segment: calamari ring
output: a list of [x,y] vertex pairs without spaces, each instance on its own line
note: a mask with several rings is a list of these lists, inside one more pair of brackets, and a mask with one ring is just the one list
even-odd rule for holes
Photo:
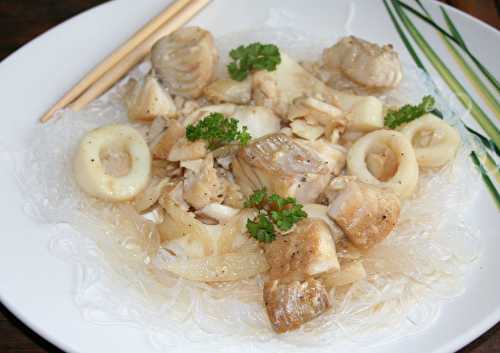
[[[397,194],[402,197],[407,197],[412,194],[417,184],[419,174],[417,161],[414,150],[410,142],[406,136],[399,132],[391,130],[378,130],[369,133],[357,140],[348,151],[347,160],[347,165],[349,173],[356,176],[363,182],[377,186],[391,189]],[[398,164],[397,170],[394,175],[386,181],[382,181],[376,178],[369,170],[366,161],[367,156],[373,148],[382,144],[386,146],[395,154]]]
[[[460,143],[460,136],[457,130],[441,119],[432,114],[427,114],[407,124],[399,130],[406,135],[413,145],[418,164],[422,167],[439,167],[445,164],[452,159],[455,155]],[[438,140],[435,144],[431,142],[428,146],[418,146],[419,133],[423,131],[429,131],[438,136]]]
[[[148,146],[138,131],[126,125],[114,124],[95,129],[87,133],[83,138],[76,153],[73,163],[73,168],[76,180],[82,189],[89,194],[98,198],[109,201],[119,201],[130,200],[144,189],[149,182],[151,167],[151,158]],[[124,151],[129,155],[131,165],[128,174],[119,177],[106,174],[101,158],[101,152],[112,146]]]

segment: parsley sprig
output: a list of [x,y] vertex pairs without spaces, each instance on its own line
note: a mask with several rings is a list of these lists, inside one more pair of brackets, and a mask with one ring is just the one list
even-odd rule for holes
[[420,104],[416,105],[405,105],[397,110],[392,110],[388,112],[385,116],[384,121],[384,125],[389,128],[393,129],[402,124],[407,123],[418,118],[427,113],[433,110],[435,102],[434,98],[429,95],[424,96]]
[[276,237],[273,224],[272,223],[267,215],[261,213],[253,220],[248,219],[246,225],[247,229],[252,236],[258,241],[268,243],[273,241]]
[[270,243],[276,238],[276,230],[284,232],[289,230],[298,222],[302,219],[307,217],[307,213],[302,209],[303,205],[299,204],[295,198],[291,197],[284,198],[276,194],[268,195],[267,190],[264,188],[253,193],[243,205],[248,208],[256,208],[259,212],[256,218],[247,220],[247,229],[252,237],[261,242]]
[[230,51],[229,56],[234,60],[227,67],[229,73],[232,79],[239,81],[243,81],[252,70],[264,70],[271,71],[275,70],[277,65],[282,61],[278,47],[272,44],[264,44],[256,42],[245,46],[242,45]]
[[231,118],[225,118],[223,114],[219,113],[211,113],[200,121],[195,125],[189,124],[186,129],[186,136],[189,141],[193,141],[202,139],[208,142],[208,148],[212,150],[237,140],[241,145],[245,145],[250,141],[251,136],[247,131],[247,127],[243,126],[241,130],[238,130],[238,120]]

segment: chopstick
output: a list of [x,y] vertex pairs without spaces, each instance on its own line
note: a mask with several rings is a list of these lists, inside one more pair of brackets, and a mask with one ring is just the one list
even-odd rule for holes
[[137,32],[128,40],[95,68],[84,77],[81,81],[62,97],[55,105],[44,114],[40,120],[43,123],[49,121],[56,111],[65,107],[72,102],[71,108],[75,110],[79,110],[88,103],[96,98],[110,87],[143,58],[147,55],[152,46],[159,38],[172,32],[187,22],[206,5],[211,0],[177,0],[169,6],[161,13]]
[[56,111],[64,107],[73,101],[79,96],[100,77],[108,70],[124,57],[128,53],[173,16],[187,4],[191,0],[177,0],[169,6],[150,22],[149,22],[138,31],[129,39],[91,71],[75,86],[69,91],[50,109],[41,117],[41,122],[45,122],[49,120]]

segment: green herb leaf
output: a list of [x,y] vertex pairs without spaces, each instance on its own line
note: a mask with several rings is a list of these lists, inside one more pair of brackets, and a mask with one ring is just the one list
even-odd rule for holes
[[239,81],[243,81],[252,70],[264,70],[271,71],[275,70],[277,65],[282,61],[278,47],[272,44],[264,44],[256,42],[251,44],[246,47],[242,45],[230,51],[229,55],[234,61],[226,66],[232,79]]
[[392,110],[388,112],[385,116],[384,121],[385,126],[393,129],[402,124],[407,123],[418,118],[427,113],[433,110],[435,102],[434,98],[429,95],[428,96],[424,96],[420,104],[416,105],[405,105],[397,110]]
[[271,208],[280,210],[284,208],[286,205],[291,204],[296,204],[296,199],[291,197],[286,198],[282,198],[282,197],[276,194],[274,194],[269,197],[269,203]]
[[226,118],[220,113],[211,113],[200,121],[195,125],[189,124],[186,129],[186,136],[189,141],[193,141],[202,139],[208,142],[208,148],[211,150],[215,149],[223,145],[236,141],[243,145],[247,144],[251,138],[251,135],[247,132],[247,128],[245,125],[239,132],[238,127],[239,121],[233,118]]
[[274,227],[269,218],[266,214],[260,214],[253,220],[247,219],[246,226],[250,234],[258,241],[268,243],[273,241],[276,237]]
[[250,134],[247,130],[248,130],[247,126],[243,126],[241,132],[238,133],[238,139],[241,145],[246,146],[251,139],[251,135]]
[[261,190],[256,191],[245,201],[244,206],[246,208],[254,208],[261,209],[262,207],[263,202],[266,198],[267,196],[267,192],[266,188],[259,189]]
[[261,229],[265,229],[269,233],[271,226],[273,236],[265,238],[267,243],[275,239],[275,228],[281,231],[288,231],[298,222],[302,219],[307,217],[307,213],[303,209],[303,205],[297,203],[296,199],[292,197],[284,198],[276,194],[268,196],[265,188],[253,193],[245,203],[245,207],[253,207],[259,209],[259,215],[253,220],[247,221],[247,228],[251,235],[258,240],[264,239],[262,234],[257,238],[257,231],[265,232]]
[[303,206],[295,203],[290,207],[284,209],[280,211],[271,211],[271,217],[273,221],[276,225],[281,231],[287,231],[293,227],[293,225],[300,221],[302,219],[307,217],[307,213],[301,209]]

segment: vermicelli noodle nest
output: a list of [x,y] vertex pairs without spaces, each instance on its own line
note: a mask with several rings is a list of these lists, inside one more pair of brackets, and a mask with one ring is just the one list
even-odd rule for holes
[[[75,302],[86,319],[101,323],[125,323],[143,328],[158,348],[173,347],[186,342],[203,347],[222,342],[228,345],[243,341],[250,343],[239,351],[261,351],[269,341],[276,341],[286,350],[314,351],[320,346],[339,344],[354,344],[367,345],[423,329],[437,317],[440,300],[458,295],[462,292],[465,267],[479,255],[480,246],[476,235],[465,223],[463,218],[472,199],[470,190],[477,190],[479,179],[469,159],[469,147],[459,120],[446,102],[438,100],[438,106],[449,123],[461,131],[463,141],[455,160],[440,169],[421,171],[415,195],[403,201],[399,222],[395,230],[386,240],[362,255],[368,277],[350,286],[337,288],[334,297],[333,309],[294,332],[277,336],[272,330],[267,318],[262,297],[263,278],[258,277],[235,282],[208,284],[180,279],[162,268],[173,256],[165,250],[158,251],[160,239],[151,222],[138,217],[132,206],[106,203],[89,197],[79,189],[72,175],[71,162],[79,141],[85,132],[108,123],[128,122],[126,108],[121,100],[125,78],[117,87],[79,113],[64,109],[52,122],[34,127],[31,141],[22,155],[18,169],[26,199],[26,210],[41,222],[52,224],[54,233],[50,243],[51,251],[75,267]],[[335,40],[315,40],[288,30],[268,29],[237,34],[215,39],[221,57],[220,72],[224,70],[228,50],[242,43],[259,41],[275,43],[292,57],[307,60],[317,60],[322,49]],[[403,66],[404,77],[399,88],[381,98],[388,103],[419,101],[423,95],[435,93],[425,74],[408,66]],[[129,76],[140,79],[149,71],[147,62],[137,67]]]

